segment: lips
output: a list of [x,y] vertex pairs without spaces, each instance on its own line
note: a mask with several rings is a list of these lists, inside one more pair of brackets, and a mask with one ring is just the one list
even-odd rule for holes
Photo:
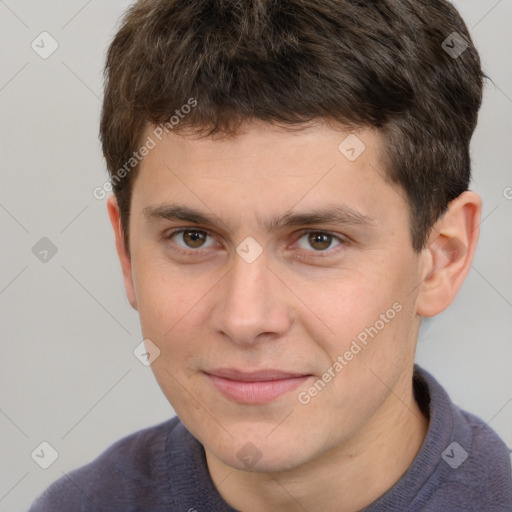
[[245,372],[234,369],[223,368],[209,371],[205,373],[215,388],[223,394],[226,398],[239,403],[256,405],[267,403],[296,388],[306,381],[312,375],[306,374],[294,373],[271,369],[267,369],[251,372]]

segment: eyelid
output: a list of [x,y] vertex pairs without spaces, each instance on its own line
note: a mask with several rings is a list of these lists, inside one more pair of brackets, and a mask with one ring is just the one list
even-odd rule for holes
[[323,255],[330,254],[334,252],[339,248],[348,244],[349,240],[346,236],[341,234],[332,232],[328,230],[305,228],[295,234],[294,239],[292,243],[292,248],[303,236],[311,234],[323,234],[331,236],[339,242],[339,245],[332,248],[321,251],[316,251],[313,249],[306,249],[298,248],[299,251],[305,252],[309,254],[316,255],[313,257],[322,257]]
[[[207,229],[195,226],[185,226],[187,227],[176,228],[166,231],[163,235],[163,239],[171,241],[174,245],[174,250],[180,253],[193,255],[196,254],[201,254],[205,251],[209,250],[216,245],[221,245],[218,241],[216,236]],[[191,231],[202,232],[214,240],[214,244],[206,247],[190,248],[177,244],[173,239],[176,236],[182,233]]]
[[173,228],[166,230],[163,234],[163,238],[170,238],[175,235],[181,233],[188,231],[194,231],[203,232],[210,236],[213,236],[211,232],[208,229],[200,227],[194,226],[183,226],[185,227]]
[[[206,252],[210,251],[212,247],[220,247],[219,236],[213,233],[209,229],[196,226],[183,226],[185,227],[174,228],[166,231],[163,235],[163,240],[170,240],[174,245],[173,250],[179,253],[189,256],[202,256]],[[300,230],[293,235],[293,241],[287,248],[293,249],[299,239],[308,234],[325,234],[331,236],[339,242],[335,247],[321,251],[316,251],[313,249],[294,248],[300,252],[307,253],[308,257],[317,258],[322,258],[332,255],[345,247],[351,241],[348,237],[342,234],[320,229],[305,228]],[[195,249],[182,246],[173,241],[172,238],[186,231],[197,231],[204,232],[216,242],[210,246]]]

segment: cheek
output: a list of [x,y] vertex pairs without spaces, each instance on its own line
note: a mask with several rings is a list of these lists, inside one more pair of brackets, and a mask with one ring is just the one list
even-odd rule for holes
[[145,251],[140,247],[138,252],[133,255],[132,265],[134,281],[134,286],[139,306],[139,314],[143,335],[149,337],[164,338],[169,335],[181,319],[185,318],[187,313],[200,298],[202,291],[201,283],[193,279],[187,279],[186,275],[170,265],[164,256],[159,255],[154,249]]
[[411,354],[410,331],[415,318],[411,311],[414,299],[406,282],[400,277],[401,273],[393,273],[391,268],[382,266],[379,271],[354,271],[339,278],[324,282],[321,287],[314,287],[302,290],[312,307],[318,318],[322,319],[324,325],[329,327],[329,333],[325,335],[326,329],[311,330],[309,334],[323,348],[332,362],[337,361],[341,357],[347,374],[352,374],[358,368],[372,366],[377,370],[396,365]]
[[200,346],[206,332],[200,332],[204,323],[201,317],[206,302],[200,299],[206,295],[202,285],[189,280],[185,280],[177,275],[170,275],[169,270],[164,267],[148,267],[138,274],[138,295],[140,323],[143,336],[156,344],[160,350],[159,357],[152,363],[151,368],[162,391],[176,412],[182,417],[196,413],[197,402],[189,397],[195,397],[202,402],[202,390],[194,378],[199,354],[205,355],[205,346]]
[[351,270],[345,271],[340,275],[321,280],[317,280],[303,283],[301,288],[297,288],[297,294],[307,298],[306,303],[332,334],[334,338],[348,339],[355,336],[366,327],[379,319],[379,315],[392,306],[397,294],[391,291],[389,281],[385,282],[379,275],[369,271]]
[[188,379],[201,360],[208,357],[209,344],[203,341],[209,339],[207,328],[207,313],[212,306],[209,292],[213,282],[205,276],[187,276],[184,272],[174,269],[166,262],[145,262],[141,259],[135,268],[140,321],[143,337],[151,340],[160,348],[160,356],[152,366],[159,383],[166,382],[166,387],[174,387],[173,381],[169,381],[169,373],[181,381]]
[[[350,303],[338,309],[338,322],[335,326],[336,334],[323,339],[322,346],[324,352],[329,355],[323,367],[319,367],[318,379],[306,388],[301,389],[300,404],[308,403],[306,409],[312,417],[319,418],[326,416],[326,411],[330,411],[328,416],[341,418],[348,429],[358,429],[372,416],[377,408],[385,401],[405,370],[412,364],[414,357],[414,341],[410,336],[412,320],[408,307],[398,301],[390,302],[396,296],[383,294],[377,298],[374,294],[367,303],[361,302],[350,307]],[[331,434],[333,439],[339,435],[339,424],[333,424]]]

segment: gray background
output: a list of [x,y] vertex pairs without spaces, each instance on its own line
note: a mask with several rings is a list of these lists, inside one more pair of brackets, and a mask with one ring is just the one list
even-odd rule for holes
[[[0,362],[0,512],[25,510],[36,495],[65,472],[92,459],[115,440],[135,430],[166,419],[174,414],[150,373],[131,353],[141,340],[137,314],[126,301],[104,200],[96,200],[91,192],[108,178],[97,137],[102,91],[102,69],[105,51],[128,1],[75,0],[71,1],[0,0],[0,39],[3,57],[0,72],[1,145],[0,218],[1,233],[0,270],[1,357]],[[512,236],[510,226],[512,207],[511,143],[512,123],[512,76],[510,67],[512,0],[461,0],[456,3],[472,32],[486,71],[495,84],[487,83],[479,125],[473,141],[474,187],[483,197],[484,209],[480,244],[472,270],[456,301],[449,310],[423,326],[416,360],[437,377],[458,404],[484,418],[512,448]],[[42,31],[48,31],[60,46],[48,59],[42,59],[30,46]],[[58,451],[58,459],[45,471],[30,456],[43,440],[48,442]],[[42,237],[50,238],[58,251],[42,263],[31,250]]]

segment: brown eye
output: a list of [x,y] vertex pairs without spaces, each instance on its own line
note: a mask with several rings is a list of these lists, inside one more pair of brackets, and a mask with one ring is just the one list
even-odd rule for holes
[[313,231],[304,233],[296,242],[297,246],[299,249],[308,251],[312,253],[317,252],[326,252],[343,244],[341,237],[332,234],[328,232]]
[[190,248],[199,248],[205,244],[208,234],[202,231],[183,231],[182,234],[182,239],[186,246]]
[[328,249],[331,245],[333,241],[333,236],[325,233],[310,233],[308,236],[308,242],[311,247],[316,250],[320,251]]
[[181,228],[183,229],[178,229],[171,233],[166,235],[164,239],[172,241],[171,248],[181,254],[186,254],[189,256],[203,256],[206,254],[212,254],[211,250],[220,249],[221,245],[217,241],[214,235],[205,230],[190,228]]

